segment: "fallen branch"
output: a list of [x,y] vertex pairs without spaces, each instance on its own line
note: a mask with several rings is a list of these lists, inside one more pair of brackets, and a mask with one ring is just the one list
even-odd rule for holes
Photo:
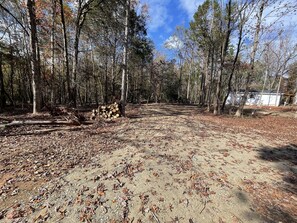
[[202,213],[206,207],[207,201],[205,199],[204,204],[204,205],[201,211],[200,212],[201,215]]
[[153,216],[155,219],[157,223],[160,223],[160,221],[156,214],[155,215],[154,211],[151,211],[153,215]]
[[67,121],[61,120],[27,120],[23,121],[13,121],[9,123],[0,125],[0,128],[3,128],[13,126],[31,125],[87,125],[92,124],[95,122],[93,121],[86,121],[68,120]]

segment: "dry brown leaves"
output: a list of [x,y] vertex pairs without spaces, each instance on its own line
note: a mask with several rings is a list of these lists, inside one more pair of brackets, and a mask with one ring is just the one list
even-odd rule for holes
[[234,131],[237,133],[243,133],[247,134],[250,132],[254,133],[258,132],[259,136],[267,137],[275,140],[276,139],[285,140],[289,142],[297,144],[297,118],[293,118],[277,116],[265,116],[253,117],[237,118],[230,116],[220,116],[207,115],[203,115],[195,117],[204,122],[211,123],[217,126],[220,126],[221,130],[230,131]]
[[297,222],[297,214],[296,197],[296,193],[292,191],[289,191],[282,187],[277,186],[273,186],[265,182],[256,182],[249,180],[243,181],[244,189],[251,194],[255,204],[258,206],[254,207],[258,210],[257,211],[267,218],[267,220],[271,221],[284,222]]
[[[111,140],[112,136],[119,124],[114,122],[110,123],[100,124],[100,126],[80,126],[76,127],[54,126],[49,127],[39,126],[28,126],[12,127],[0,130],[1,132],[0,143],[1,147],[0,154],[0,208],[6,208],[12,204],[14,200],[29,198],[30,194],[37,193],[34,189],[52,179],[60,176],[66,173],[70,170],[78,166],[82,167],[98,165],[94,161],[102,152],[110,152],[125,143],[115,140]],[[40,130],[47,128],[47,131],[40,132]]]

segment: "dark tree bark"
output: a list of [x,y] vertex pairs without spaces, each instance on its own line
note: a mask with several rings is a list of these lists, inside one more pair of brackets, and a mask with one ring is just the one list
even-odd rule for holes
[[222,44],[221,49],[220,60],[220,64],[219,75],[217,84],[216,88],[216,92],[214,108],[214,115],[220,115],[221,113],[221,99],[222,77],[225,63],[225,59],[227,54],[227,51],[229,46],[231,31],[232,33],[231,23],[232,17],[231,19],[232,9],[232,0],[229,0],[228,3],[228,15],[227,20],[228,18],[227,24],[227,28],[225,33],[224,34],[224,41]]
[[0,55],[0,111],[6,107],[6,98],[4,86],[4,80],[3,76],[2,63],[2,58],[3,56],[1,52]]
[[183,54],[179,53],[180,64],[179,65],[179,77],[178,92],[178,100],[181,100],[182,98],[182,76],[183,72],[182,67],[183,66],[182,61],[182,55]]
[[[207,65],[206,69],[207,77],[207,95],[206,93],[207,101],[207,111],[209,112],[211,111],[212,95],[212,89],[213,77],[215,69],[214,63],[215,59],[214,57],[215,51],[213,45],[212,47],[209,54],[207,58]],[[208,67],[209,63],[209,59],[210,60],[211,66],[210,72],[209,73]]]
[[262,19],[263,12],[265,7],[267,3],[267,0],[262,0],[260,6],[259,10],[257,14],[256,30],[255,30],[253,47],[252,50],[250,61],[250,69],[247,75],[246,81],[245,84],[245,90],[244,94],[241,99],[240,104],[236,112],[235,116],[239,117],[243,114],[243,110],[245,103],[246,103],[248,94],[250,90],[250,84],[251,78],[254,74],[254,70],[255,58],[259,43],[259,38],[261,29]]
[[52,107],[55,103],[55,29],[56,11],[56,0],[52,0],[52,19],[51,36],[51,73],[51,84],[50,82],[51,90],[51,101]]
[[12,101],[12,105],[14,105],[14,84],[15,68],[14,57],[13,52],[14,50],[12,46],[11,40],[11,36],[9,33],[10,42],[11,46],[10,47],[9,62],[10,68],[10,85],[11,97],[10,97]]
[[68,44],[67,35],[65,19],[64,12],[63,4],[63,0],[60,0],[60,9],[62,25],[63,34],[64,56],[65,69],[66,75],[66,85],[68,97],[68,100],[70,100],[71,96],[70,97],[71,93],[70,76],[69,62],[68,51]]
[[224,100],[222,106],[222,111],[224,111],[226,104],[226,102],[232,89],[232,80],[235,72],[238,59],[242,44],[243,30],[244,25],[245,21],[245,16],[239,15],[239,16],[241,20],[239,26],[239,34],[238,39],[236,52],[235,57],[233,61],[230,75],[228,81],[228,87],[227,92],[224,98]]
[[[105,81],[104,94],[104,98],[105,104],[108,104],[109,100],[108,95],[108,55],[109,57],[108,52],[108,50],[105,46],[105,62],[104,60],[105,64],[105,79],[104,77]],[[104,34],[106,44],[107,46],[108,40],[108,31],[107,27],[105,27]]]
[[200,91],[199,102],[200,106],[205,106],[206,100],[208,100],[208,93],[211,80],[210,79],[209,68],[208,70],[209,62],[209,52],[205,53],[204,57],[205,59],[203,67],[204,66],[203,72],[202,70],[201,75]]
[[[95,60],[93,48],[91,52],[92,66],[92,71],[94,83],[94,87],[95,99],[96,105],[98,108],[99,103],[98,92],[98,80],[97,73],[95,69]],[[92,49],[92,46],[91,47]]]
[[116,74],[115,76],[116,70],[116,56],[117,50],[116,45],[117,47],[117,41],[118,41],[116,37],[114,40],[114,42],[112,48],[113,48],[112,63],[111,71],[112,87],[112,96],[115,97],[115,84]]
[[84,18],[81,14],[81,3],[79,3],[78,15],[76,19],[75,26],[75,32],[74,47],[74,51],[72,67],[71,87],[70,96],[70,103],[73,104],[74,107],[76,107],[77,95],[77,86],[76,82],[77,78],[78,58],[79,50],[79,43],[82,26],[84,22],[85,16]]
[[[87,15],[90,11],[91,9],[90,5],[94,2],[94,0],[90,0],[85,2],[82,0],[78,0],[78,3],[77,16],[75,20],[75,30],[74,47],[74,51],[72,69],[72,75],[71,79],[72,84],[71,89],[71,97],[70,102],[73,103],[74,107],[76,107],[77,93],[77,77],[78,63],[79,47],[79,43],[82,29]],[[100,0],[97,5],[99,5],[105,0]]]
[[206,84],[205,79],[206,81],[206,76],[205,72],[202,72],[201,75],[200,91],[199,104],[202,106],[206,105],[205,104],[206,88]]

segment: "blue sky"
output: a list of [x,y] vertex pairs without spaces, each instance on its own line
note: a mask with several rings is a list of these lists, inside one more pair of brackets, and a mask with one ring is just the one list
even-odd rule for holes
[[[187,27],[189,26],[189,23],[192,19],[194,14],[197,10],[199,5],[205,1],[203,0],[140,0],[140,4],[147,4],[149,8],[149,21],[147,22],[148,26],[148,34],[150,38],[154,41],[155,48],[163,53],[168,56],[173,55],[168,50],[164,48],[164,43],[168,38],[174,34],[176,26],[181,25]],[[285,30],[290,30],[290,31],[294,37],[297,32],[296,29],[297,14],[291,14],[284,17],[281,22]],[[288,3],[293,4],[297,4],[295,0],[278,0],[281,4],[273,5],[265,9],[267,15],[270,11],[275,10],[275,5],[278,9],[283,3],[285,5]],[[273,13],[268,17],[264,19],[266,24],[272,23],[276,20]]]
[[181,25],[188,27],[189,23],[198,7],[204,0],[140,0],[141,4],[147,4],[149,7],[149,11],[148,32],[150,38],[154,41],[156,49],[164,53],[167,51],[163,46],[165,41],[172,35],[174,34],[175,28],[176,26]]

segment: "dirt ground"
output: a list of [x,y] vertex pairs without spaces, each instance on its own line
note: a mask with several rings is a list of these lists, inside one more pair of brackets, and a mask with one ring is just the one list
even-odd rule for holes
[[[204,112],[193,106],[154,104],[128,107],[128,117],[109,122],[99,121],[93,125],[83,126],[23,126],[0,129],[0,222],[122,222],[193,223],[265,222],[297,222],[297,118],[294,117],[295,111],[286,111],[288,115],[276,115],[258,111],[262,115],[237,118],[230,116],[214,116]],[[1,114],[0,121],[8,118]],[[273,113],[285,113],[280,110]],[[17,115],[9,118],[21,118]]]

